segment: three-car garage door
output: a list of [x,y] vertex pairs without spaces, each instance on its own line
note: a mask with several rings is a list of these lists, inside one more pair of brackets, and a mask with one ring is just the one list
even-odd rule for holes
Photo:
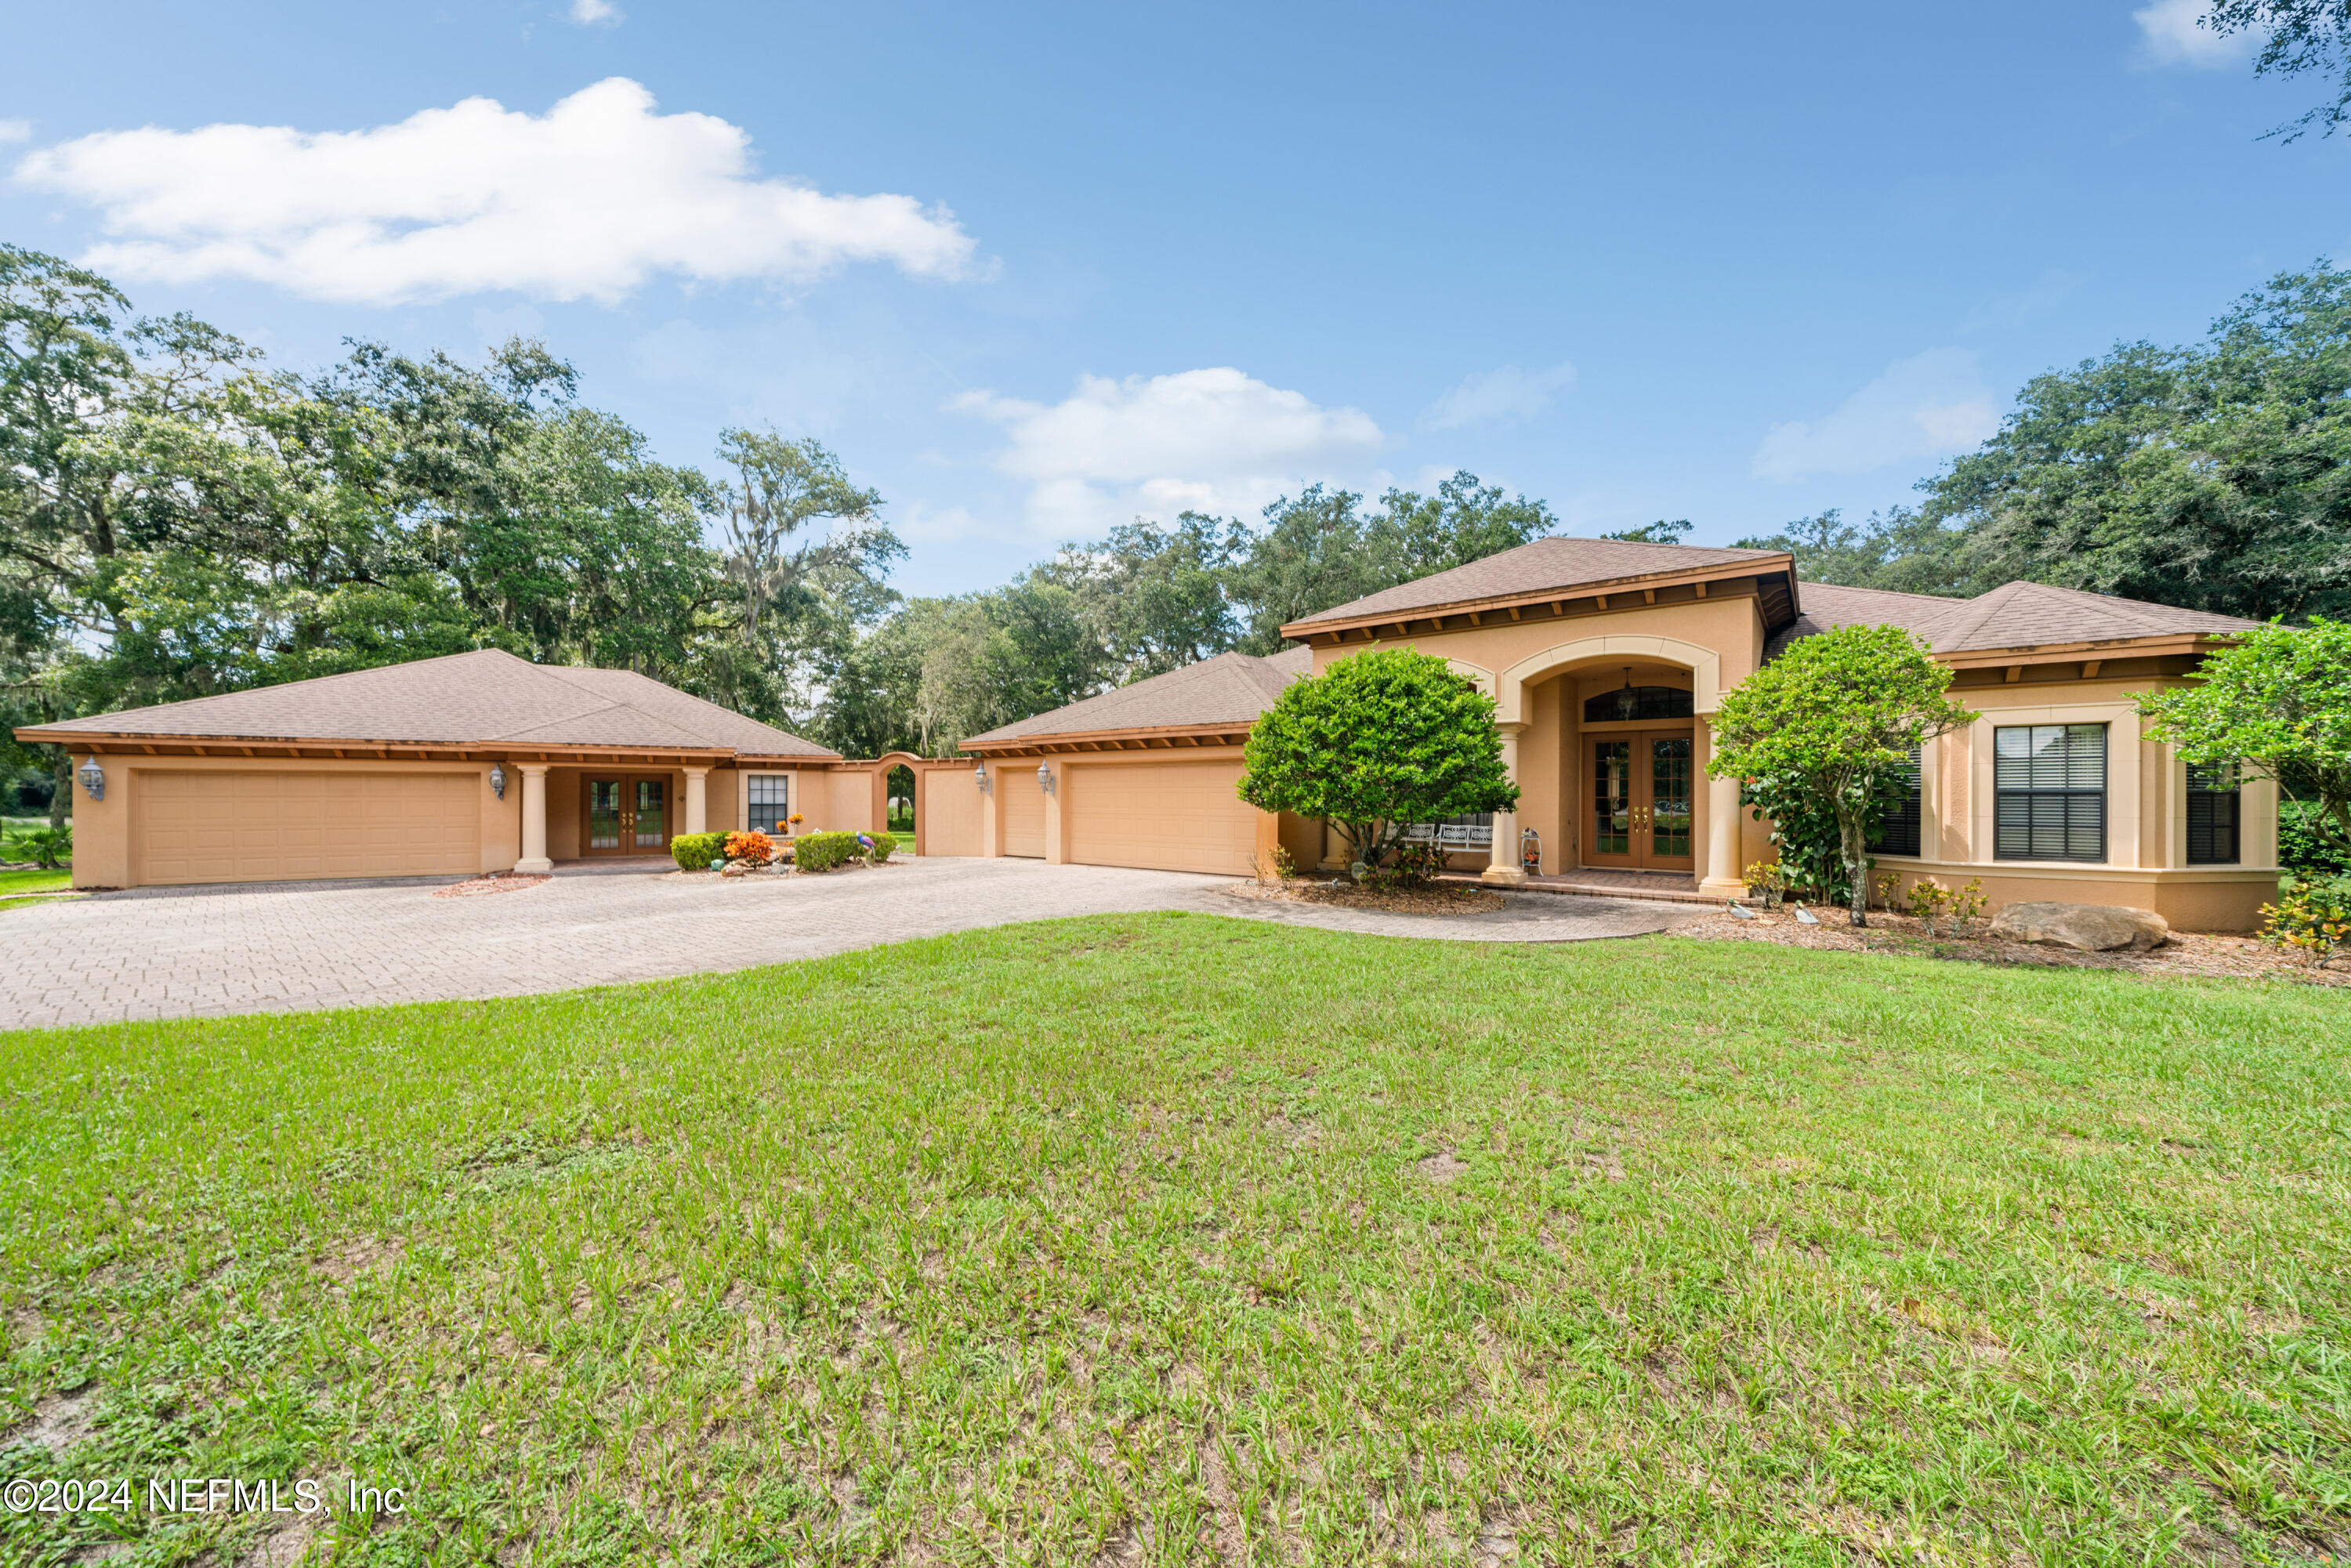
[[1063,806],[1069,860],[1081,863],[1249,875],[1254,870],[1259,813],[1234,794],[1242,764],[1234,760],[1075,766],[1069,768]]
[[143,884],[476,873],[480,869],[481,780],[478,773],[141,770],[132,789],[135,876]]

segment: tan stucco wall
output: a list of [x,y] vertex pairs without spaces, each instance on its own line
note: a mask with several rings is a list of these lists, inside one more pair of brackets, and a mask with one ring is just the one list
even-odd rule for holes
[[985,852],[982,839],[983,805],[988,800],[979,793],[971,763],[958,762],[949,767],[920,768],[923,787],[921,828],[922,852],[925,856],[977,857]]
[[[510,868],[520,853],[520,774],[510,765],[505,801],[495,799],[487,781],[490,765],[418,762],[397,760],[144,757],[100,753],[98,758],[107,777],[104,800],[90,800],[78,780],[74,784],[73,819],[75,833],[74,885],[78,887],[125,887],[136,885],[131,830],[141,775],[167,770],[222,773],[330,772],[466,774],[477,778],[482,809],[479,871]],[[76,752],[77,768],[90,754]]]

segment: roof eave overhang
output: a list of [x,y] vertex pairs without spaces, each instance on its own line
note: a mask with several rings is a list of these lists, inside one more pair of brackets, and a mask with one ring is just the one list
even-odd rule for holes
[[1255,722],[1254,718],[1198,725],[1040,734],[991,739],[967,739],[960,743],[963,750],[982,758],[1088,751],[1141,753],[1239,746],[1245,742]]
[[1284,624],[1280,630],[1283,637],[1309,643],[1316,636],[1443,620],[1457,615],[1499,613],[1536,605],[1559,605],[1662,588],[1758,577],[1784,576],[1795,618],[1802,613],[1792,556],[1782,555],[1702,568],[1634,575],[1618,578],[1341,618],[1313,618]]
[[157,734],[121,731],[101,732],[27,727],[13,732],[20,742],[56,744],[72,750],[157,756],[287,757],[325,759],[593,762],[648,762],[715,765],[738,758],[733,748],[379,739]]
[[2119,655],[2141,657],[2205,653],[2227,645],[2235,639],[2232,632],[2197,632],[2095,640],[1934,653],[1932,657],[1954,669],[1995,668],[2037,664],[2065,663],[2089,658],[2106,659]]

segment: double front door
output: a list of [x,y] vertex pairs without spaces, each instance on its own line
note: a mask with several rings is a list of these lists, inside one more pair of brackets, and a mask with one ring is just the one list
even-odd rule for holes
[[1646,732],[1617,737],[1587,739],[1590,789],[1586,862],[1595,865],[1688,872],[1695,869],[1693,835],[1694,758],[1691,734]]
[[582,843],[585,855],[643,854],[666,852],[673,833],[668,797],[669,779],[663,776],[590,776],[582,780],[585,818]]

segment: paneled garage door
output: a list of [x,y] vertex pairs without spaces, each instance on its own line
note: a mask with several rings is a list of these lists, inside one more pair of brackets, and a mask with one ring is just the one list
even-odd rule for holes
[[132,786],[137,876],[141,883],[189,883],[478,873],[482,782],[476,774],[139,770]]
[[1003,852],[1007,856],[1041,858],[1046,854],[1045,802],[1034,763],[1019,758],[1008,758],[996,769],[996,786],[1001,792],[1003,817]]
[[1085,766],[1070,769],[1063,802],[1070,860],[1081,863],[1238,874],[1252,873],[1259,815],[1233,792],[1243,765],[1234,760]]

